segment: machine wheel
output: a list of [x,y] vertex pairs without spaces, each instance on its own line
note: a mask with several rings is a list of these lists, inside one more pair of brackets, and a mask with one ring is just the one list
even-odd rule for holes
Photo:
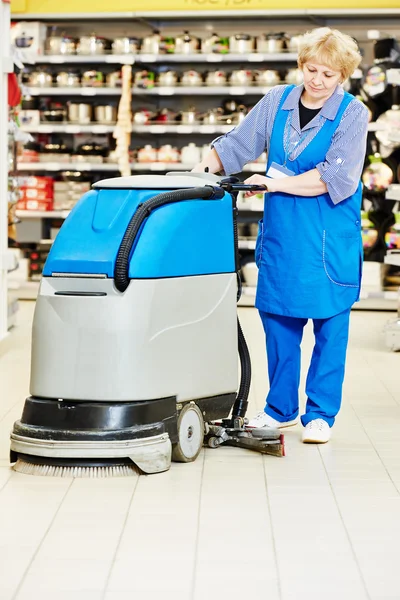
[[204,422],[202,414],[197,405],[193,403],[187,403],[180,413],[178,419],[177,427],[178,431],[178,443],[172,445],[172,460],[176,462],[192,462],[197,458],[203,445],[204,437]]

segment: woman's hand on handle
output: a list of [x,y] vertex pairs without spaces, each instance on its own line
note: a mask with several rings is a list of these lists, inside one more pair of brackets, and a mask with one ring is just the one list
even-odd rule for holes
[[273,179],[258,174],[254,174],[243,182],[246,184],[253,185],[265,186],[265,191],[251,191],[245,192],[244,196],[247,198],[251,197],[260,193],[265,193],[273,191]]

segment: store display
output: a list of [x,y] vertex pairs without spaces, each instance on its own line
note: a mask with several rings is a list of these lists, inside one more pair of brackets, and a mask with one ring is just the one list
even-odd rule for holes
[[51,36],[46,39],[46,54],[51,55],[65,55],[67,56],[76,53],[77,39],[64,34],[60,35],[56,35],[54,31]]
[[20,21],[11,23],[11,33],[10,31],[11,42],[18,48],[24,51],[28,56],[43,55],[45,51],[46,33],[47,28],[44,23],[37,21]]
[[83,72],[81,78],[81,85],[87,87],[100,87],[104,86],[105,78],[104,73],[97,70],[93,69],[89,70]]
[[123,55],[124,54],[137,54],[140,46],[140,42],[138,38],[134,37],[118,37],[113,40],[112,45],[112,50],[113,54]]
[[267,53],[279,53],[283,51],[285,47],[285,41],[286,37],[285,33],[267,33],[261,35],[256,38],[256,48],[258,52]]
[[28,80],[29,85],[36,87],[51,87],[53,82],[53,78],[51,74],[45,69],[36,70],[38,71],[33,71],[29,73]]
[[96,122],[107,124],[114,124],[117,119],[117,108],[114,106],[108,104],[102,105],[99,104],[94,107],[94,118]]
[[232,53],[241,54],[245,54],[253,52],[254,48],[254,38],[250,35],[242,33],[243,34],[236,34],[229,37],[229,51]]
[[199,86],[203,84],[202,76],[200,72],[193,70],[189,70],[191,71],[185,71],[182,76],[181,79],[181,84],[185,86]]
[[260,70],[254,72],[255,81],[257,85],[272,86],[276,85],[280,83],[280,78],[278,70]]
[[201,51],[206,54],[210,53],[219,54],[227,54],[229,51],[229,37],[220,37],[215,31],[211,36],[202,40],[201,47]]
[[[56,74],[56,78],[55,81],[57,86],[62,87],[80,87],[80,77],[78,72],[74,70],[69,70],[67,71],[62,71]],[[83,84],[86,85],[88,84]]]
[[89,36],[84,36],[80,37],[76,46],[76,53],[83,55],[102,55],[111,49],[111,41],[103,37],[98,36],[94,33]]
[[176,37],[175,42],[175,53],[180,54],[190,54],[195,53],[199,50],[200,46],[200,40],[196,37],[189,34],[189,31],[185,30],[183,35]]
[[86,124],[90,123],[92,118],[92,105],[87,103],[75,103],[69,102],[67,112],[68,116],[68,120],[73,123]]

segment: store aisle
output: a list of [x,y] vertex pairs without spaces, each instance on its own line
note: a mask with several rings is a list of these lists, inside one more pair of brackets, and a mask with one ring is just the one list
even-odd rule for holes
[[[398,560],[400,553],[400,354],[390,353],[384,346],[382,327],[394,313],[353,312],[344,405],[328,446],[309,446],[299,443],[300,427],[286,432],[287,456],[281,460],[231,448],[205,449],[194,464],[174,464],[169,472],[159,475],[103,480],[39,478],[13,473],[8,466],[8,436],[14,420],[19,419],[29,380],[29,342],[33,303],[23,303],[11,350],[0,360],[0,600],[154,600],[186,600],[264,598],[271,600],[400,600]],[[267,387],[263,337],[256,310],[242,308],[240,315],[252,352],[254,376],[250,412],[262,408]],[[312,344],[311,329],[307,327],[304,343],[304,361],[309,360]]]

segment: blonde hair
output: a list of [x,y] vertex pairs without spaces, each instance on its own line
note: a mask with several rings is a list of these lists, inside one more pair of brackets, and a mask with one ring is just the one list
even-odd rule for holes
[[357,44],[353,38],[335,29],[331,29],[328,27],[321,27],[308,32],[302,36],[299,46],[298,65],[301,70],[305,63],[313,60],[330,68],[335,71],[340,71],[343,81],[347,79],[359,65],[362,59]]

